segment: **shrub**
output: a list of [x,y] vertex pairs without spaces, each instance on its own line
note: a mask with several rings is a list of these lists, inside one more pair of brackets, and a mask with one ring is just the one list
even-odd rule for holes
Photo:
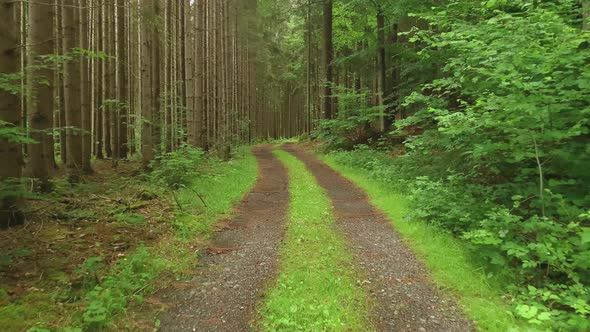
[[151,167],[153,170],[148,176],[151,181],[159,185],[162,185],[172,189],[177,189],[188,185],[195,177],[199,176],[199,170],[206,160],[203,150],[184,145],[175,151],[159,156],[152,162]]

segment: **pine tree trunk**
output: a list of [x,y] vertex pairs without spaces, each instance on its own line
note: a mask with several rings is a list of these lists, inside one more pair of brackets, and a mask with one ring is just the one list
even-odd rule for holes
[[[378,102],[379,106],[384,107],[385,103],[386,84],[386,80],[385,37],[385,19],[383,11],[380,7],[377,13],[377,47],[378,87]],[[385,132],[387,126],[384,108],[381,112],[379,125],[381,133]]]
[[[92,174],[91,159],[91,149],[92,139],[91,132],[92,120],[90,84],[90,62],[87,57],[83,56],[79,60],[80,80],[80,92],[81,108],[77,110],[80,114],[81,154],[81,172],[85,174]],[[80,22],[79,35],[79,44],[82,49],[90,49],[89,44],[89,7],[86,1],[80,1],[78,13]]]
[[47,192],[51,190],[49,178],[54,168],[54,145],[52,133],[53,128],[54,86],[55,73],[53,64],[42,59],[48,55],[53,54],[55,50],[54,35],[54,29],[55,11],[54,0],[39,0],[41,2],[29,3],[29,11],[30,27],[28,33],[28,38],[30,45],[28,53],[29,58],[28,63],[34,65],[26,72],[29,76],[28,80],[30,87],[30,100],[28,104],[28,111],[31,137],[38,143],[28,145],[28,150],[32,177],[38,180],[38,189],[42,192]]
[[[20,54],[18,45],[19,29],[18,23],[15,19],[15,11],[18,3],[11,0],[0,0],[0,74],[13,74],[19,71]],[[22,156],[20,144],[8,141],[4,139],[0,139],[0,158],[2,161],[0,168],[0,181],[4,181],[21,177],[22,160]],[[20,127],[21,123],[19,97],[0,88],[0,120],[4,123],[9,126]],[[20,211],[21,202],[15,197],[6,196],[0,200],[0,228],[22,223],[23,219],[23,215]],[[4,128],[5,124],[0,125]]]
[[324,49],[324,60],[325,78],[323,96],[324,94],[323,115],[325,119],[332,119],[333,115],[332,83],[333,81],[333,64],[332,64],[334,55],[333,44],[333,0],[324,0],[324,11],[323,15],[324,25],[323,33]]
[[126,159],[128,153],[127,130],[127,124],[129,104],[128,95],[128,69],[127,67],[129,59],[128,52],[128,46],[126,36],[127,25],[126,24],[126,12],[127,0],[118,0],[116,11],[117,23],[117,50],[118,86],[118,95],[117,99],[120,106],[118,108],[118,121],[117,125],[118,131],[118,139],[117,143],[118,154],[118,158]]
[[[67,160],[66,167],[69,179],[74,182],[78,181],[82,172],[83,161],[82,160],[82,139],[81,131],[82,127],[81,116],[81,90],[80,55],[73,55],[71,59],[66,62],[64,70],[65,123],[66,127],[66,142]],[[62,23],[63,27],[63,41],[64,53],[73,54],[75,48],[79,48],[80,22],[78,10],[79,4],[78,0],[64,0]]]
[[142,123],[142,134],[141,138],[142,152],[142,159],[144,167],[148,167],[150,163],[154,158],[153,123],[154,119],[154,114],[153,95],[156,90],[153,86],[153,55],[154,31],[153,20],[155,19],[154,4],[154,0],[142,0],[142,14],[140,18],[141,41],[141,101]]

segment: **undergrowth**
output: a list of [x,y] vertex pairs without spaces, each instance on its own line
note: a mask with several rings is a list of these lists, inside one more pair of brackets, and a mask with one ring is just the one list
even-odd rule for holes
[[281,250],[281,272],[275,287],[269,291],[262,311],[264,329],[268,331],[364,331],[369,330],[367,319],[368,314],[367,301],[364,293],[355,283],[355,272],[343,241],[333,228],[334,218],[330,201],[301,161],[283,151],[274,152],[288,168],[290,180],[290,198],[289,219],[285,242]]
[[[122,176],[118,174],[99,175],[73,187],[57,181],[55,194],[42,203],[45,219],[35,218],[25,227],[4,231],[0,240],[7,245],[11,237],[23,235],[19,247],[0,254],[0,326],[7,331],[121,331],[154,330],[159,323],[154,317],[155,313],[146,301],[154,292],[191,271],[196,262],[195,247],[203,244],[203,238],[209,235],[214,222],[230,214],[232,206],[254,185],[257,173],[256,159],[248,150],[242,150],[227,162],[205,157],[201,151],[187,148],[173,154],[161,157],[153,166],[155,171],[147,177]],[[43,250],[51,250],[51,260],[44,256]],[[180,174],[174,173],[190,166],[196,167]],[[57,204],[67,199],[68,205]]]

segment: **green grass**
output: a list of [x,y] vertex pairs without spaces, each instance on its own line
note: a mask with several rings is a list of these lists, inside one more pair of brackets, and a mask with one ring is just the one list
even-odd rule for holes
[[274,152],[288,168],[290,179],[290,192],[291,204],[289,210],[289,219],[286,237],[281,253],[281,273],[275,287],[269,291],[262,312],[264,329],[268,331],[365,331],[370,330],[367,320],[368,314],[368,305],[367,298],[363,292],[355,283],[355,274],[351,257],[347,252],[343,241],[333,227],[334,219],[331,202],[301,161],[283,151]]
[[[211,224],[223,217],[231,214],[233,206],[242,199],[244,195],[254,186],[257,178],[257,162],[255,156],[248,150],[244,150],[241,157],[225,162],[216,161],[211,164],[212,172],[195,180],[189,189],[183,189],[178,192],[177,198],[186,213],[180,214],[174,224],[184,236],[189,237],[196,233],[211,233]],[[198,197],[196,193],[200,195],[203,201]]]
[[466,313],[476,324],[479,330],[488,331],[514,331],[527,329],[513,318],[506,303],[502,298],[502,281],[488,277],[474,260],[462,242],[451,235],[423,222],[404,218],[409,208],[405,197],[389,190],[378,182],[365,176],[362,171],[347,166],[339,165],[331,156],[326,156],[322,159],[331,167],[366,191],[374,205],[386,213],[393,222],[394,227],[401,235],[413,251],[428,267],[434,280],[439,286],[455,295]]

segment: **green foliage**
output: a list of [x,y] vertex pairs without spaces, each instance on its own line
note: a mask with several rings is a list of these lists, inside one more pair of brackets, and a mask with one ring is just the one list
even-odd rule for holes
[[[566,219],[550,218],[528,213],[533,196],[527,198],[517,195],[511,196],[509,206],[500,205],[495,197],[506,193],[502,186],[481,185],[458,175],[434,179],[427,176],[412,177],[418,172],[433,171],[430,167],[419,167],[415,162],[412,155],[394,158],[362,146],[358,150],[346,152],[335,152],[328,156],[337,163],[358,171],[362,171],[364,177],[376,182],[393,192],[405,192],[408,196],[406,200],[410,207],[401,216],[406,220],[424,220],[440,229],[448,231],[470,243],[478,257],[487,261],[485,267],[488,272],[505,276],[511,274],[506,291],[510,291],[517,300],[513,308],[515,314],[537,325],[551,324],[552,328],[582,330],[587,328],[590,270],[590,229],[587,224],[588,217],[586,213]],[[567,201],[561,196],[552,194],[548,190],[547,206],[558,210],[569,211]],[[437,172],[432,172],[433,176],[438,176]]]
[[370,95],[368,91],[364,90],[359,92],[341,87],[337,87],[338,111],[334,119],[322,121],[315,135],[319,139],[327,143],[329,148],[336,149],[342,148],[349,149],[358,144],[365,143],[369,139],[376,135],[370,125],[377,120],[382,113],[383,107],[369,107],[369,101]]
[[10,94],[21,96],[23,94],[21,82],[23,75],[21,71],[17,73],[4,73],[0,74],[0,90],[4,91]]
[[[82,317],[84,325],[88,328],[95,328],[106,326],[111,322],[112,314],[123,311],[127,308],[128,302],[133,301],[139,303],[143,302],[143,295],[148,292],[152,282],[166,266],[165,262],[160,258],[154,257],[145,247],[139,247],[134,254],[127,258],[124,258],[115,268],[112,274],[106,277],[87,294],[84,299],[88,303],[87,308]],[[96,264],[92,264],[90,268],[94,269]]]
[[5,140],[11,143],[22,144],[33,144],[37,142],[30,138],[23,129],[5,121],[0,120],[0,139]]
[[[395,4],[382,4],[389,17],[398,16],[403,24],[409,9],[415,28],[400,35],[408,41],[387,52],[394,57],[401,81],[394,94],[396,111],[408,116],[394,123],[393,139],[405,138],[401,156],[392,158],[362,146],[355,151],[338,153],[337,161],[366,172],[369,178],[379,181],[392,190],[408,195],[411,208],[405,216],[411,220],[423,220],[463,239],[487,262],[486,271],[512,274],[515,280],[506,286],[515,299],[514,314],[541,328],[560,330],[586,330],[590,328],[590,271],[589,222],[590,196],[587,189],[590,185],[590,74],[590,32],[582,30],[580,1],[474,1],[456,0],[427,6],[411,6],[412,1],[400,1]],[[348,139],[342,131],[332,130],[327,140],[330,147],[349,147],[332,143]]]
[[123,222],[131,224],[141,224],[146,222],[145,218],[143,215],[136,213],[128,214],[130,213],[123,213],[115,216],[117,220]]
[[199,176],[200,168],[205,161],[204,151],[185,145],[174,151],[157,157],[150,166],[153,170],[149,175],[149,179],[154,183],[165,186],[172,189],[177,189],[189,185],[193,180]]

